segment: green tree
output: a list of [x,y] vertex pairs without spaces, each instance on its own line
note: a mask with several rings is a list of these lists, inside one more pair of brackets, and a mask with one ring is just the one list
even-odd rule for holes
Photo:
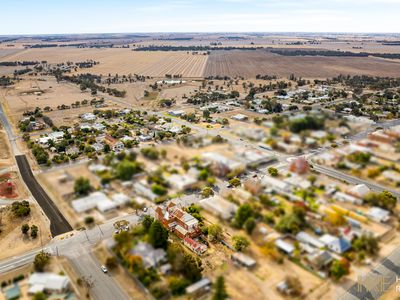
[[118,163],[116,167],[116,177],[121,180],[126,181],[131,180],[133,176],[134,175],[138,173],[142,170],[139,163],[135,161],[130,161],[125,159]]
[[352,242],[352,246],[355,251],[357,252],[361,252],[361,251],[365,252],[370,255],[376,255],[379,251],[379,246],[378,239],[376,239],[373,235],[369,234],[369,235],[364,234],[359,237],[355,238]]
[[161,222],[157,220],[155,220],[151,225],[149,231],[149,243],[153,245],[154,248],[161,248],[165,249],[167,248],[168,240],[168,232],[163,226]]
[[349,267],[350,269],[349,263],[347,260],[343,259],[341,260],[337,260],[333,261],[333,262],[330,269],[330,274],[335,280],[339,280],[344,276],[348,274],[349,274]]
[[195,282],[201,279],[202,278],[202,274],[201,273],[203,270],[202,265],[202,261],[196,256],[194,256],[188,253],[185,253],[183,257],[183,266],[182,275],[186,278],[190,280],[190,282]]
[[247,233],[250,234],[251,234],[256,226],[256,223],[254,217],[249,217],[244,224],[244,227]]
[[145,232],[148,233],[153,222],[154,222],[154,218],[148,215],[145,215],[141,223]]
[[213,195],[214,195],[214,191],[209,187],[204,187],[201,193],[201,194],[203,198],[207,198]]
[[209,226],[208,227],[208,235],[212,241],[220,241],[222,238],[223,233],[222,228],[219,224],[213,224]]
[[241,180],[239,178],[235,177],[229,180],[229,184],[234,187],[237,187],[241,185]]
[[271,175],[269,176],[276,177],[279,175],[278,169],[271,167],[268,168],[268,173]]
[[249,240],[243,236],[239,235],[235,235],[237,236],[233,236],[232,240],[234,244],[234,248],[238,251],[242,251],[246,249],[250,244]]
[[43,251],[40,251],[35,257],[33,262],[35,271],[39,272],[43,272],[46,266],[49,264],[50,260],[50,254],[47,253]]
[[234,223],[237,227],[242,228],[244,224],[247,220],[248,218],[252,217],[254,213],[253,209],[250,204],[246,203],[244,204],[239,206],[234,218]]
[[185,290],[188,285],[190,285],[190,283],[187,279],[179,277],[173,276],[169,279],[169,287],[173,295],[181,295],[185,294]]
[[375,206],[392,211],[395,207],[397,203],[397,198],[391,193],[387,191],[384,191],[380,193],[370,193],[366,196],[364,200],[369,204],[373,206]]
[[11,210],[14,216],[17,217],[25,217],[29,215],[31,210],[29,202],[25,200],[21,201],[14,201],[11,206]]
[[31,237],[35,239],[36,237],[37,239],[38,233],[38,227],[36,225],[32,225],[30,229],[31,231]]
[[37,294],[36,292],[32,298],[32,300],[46,300],[47,298],[47,296],[42,292],[37,292]]
[[228,294],[227,294],[225,285],[225,281],[223,276],[218,276],[215,283],[214,284],[213,289],[214,287],[214,293],[212,299],[213,300],[223,300],[228,298]]
[[28,233],[29,229],[30,228],[28,224],[23,224],[21,227],[21,232],[26,235]]
[[74,191],[77,195],[84,196],[89,194],[89,193],[92,189],[89,179],[88,179],[84,177],[80,177],[76,179],[74,186]]

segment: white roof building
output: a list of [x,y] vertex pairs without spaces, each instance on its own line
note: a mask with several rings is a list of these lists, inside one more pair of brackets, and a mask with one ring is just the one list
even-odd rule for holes
[[193,187],[197,182],[196,178],[187,174],[183,175],[177,174],[173,174],[167,178],[168,183],[175,189],[180,191],[189,189]]
[[275,178],[270,176],[263,176],[261,179],[261,181],[262,185],[276,190],[280,190],[288,192],[291,189],[289,184],[284,181]]
[[81,114],[81,118],[86,121],[92,121],[96,120],[97,117],[92,113],[86,113],[82,115]]
[[231,118],[238,121],[244,121],[248,119],[248,116],[241,114],[237,114],[231,117]]
[[356,197],[360,198],[364,198],[367,194],[371,192],[370,188],[367,185],[363,184],[360,184],[356,185],[347,190],[347,193]]
[[64,137],[64,132],[60,131],[56,132],[53,132],[48,134],[47,136],[39,138],[38,141],[41,144],[47,144],[50,140],[54,140],[52,141],[56,142]]
[[34,294],[38,292],[44,292],[42,291],[51,292],[55,292],[59,293],[67,291],[69,288],[70,282],[68,277],[59,275],[52,273],[48,273],[33,273],[29,278],[28,283],[29,285],[28,294]]
[[390,217],[390,212],[384,209],[377,207],[371,207],[367,213],[367,216],[373,220],[377,222],[384,223],[388,221]]
[[228,201],[217,195],[204,199],[199,202],[199,205],[211,213],[225,220],[227,220],[233,217],[236,212],[238,208],[237,205],[229,201]]
[[94,192],[86,197],[80,198],[71,202],[71,204],[73,208],[77,213],[80,213],[88,211],[97,207],[101,212],[105,212],[110,210],[116,207],[116,204],[112,201],[102,192]]
[[334,199],[339,201],[344,202],[361,205],[362,204],[362,200],[359,198],[352,196],[352,195],[337,191],[333,196]]

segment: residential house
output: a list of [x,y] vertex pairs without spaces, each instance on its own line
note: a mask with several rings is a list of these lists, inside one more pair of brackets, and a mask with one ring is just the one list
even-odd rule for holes
[[183,240],[184,245],[194,252],[199,255],[201,255],[207,251],[207,246],[203,244],[196,241],[189,237],[185,237]]
[[211,289],[211,285],[212,285],[211,281],[207,278],[204,278],[186,288],[186,294],[193,297],[199,296],[202,294],[209,292]]
[[81,115],[81,117],[84,121],[89,122],[95,121],[97,117],[92,113],[85,113]]
[[383,209],[379,207],[372,207],[368,210],[367,215],[367,216],[376,222],[380,223],[384,223],[388,221],[390,218],[390,212],[387,210]]
[[45,272],[43,273],[34,273],[29,277],[28,284],[29,284],[28,293],[29,295],[35,294],[39,292],[54,293],[63,293],[67,292],[70,288],[70,281],[68,277],[63,275],[60,275],[52,273]]
[[253,268],[256,264],[256,261],[252,258],[240,252],[236,252],[232,254],[231,259],[237,264],[245,267],[249,269]]
[[166,257],[167,257],[165,250],[160,248],[161,249],[154,249],[153,246],[147,243],[143,242],[140,241],[134,248],[130,250],[129,254],[133,256],[137,256],[141,257],[143,265],[143,267],[147,269],[150,268],[155,268],[166,261]]
[[223,219],[224,220],[228,220],[232,218],[236,212],[238,208],[237,205],[231,202],[224,199],[218,195],[214,195],[214,196],[208,198],[202,199],[199,203],[199,205],[209,212]]
[[351,246],[350,242],[345,239],[341,237],[337,237],[329,234],[324,234],[319,240],[329,249],[339,254],[342,254],[347,251],[351,248]]
[[105,143],[109,145],[112,151],[117,152],[119,152],[123,150],[124,148],[124,144],[120,141],[119,141],[111,136],[107,134],[106,134],[104,139]]

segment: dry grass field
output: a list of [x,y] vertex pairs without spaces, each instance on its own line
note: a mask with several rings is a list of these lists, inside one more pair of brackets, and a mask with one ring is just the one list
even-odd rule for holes
[[29,49],[21,51],[3,58],[0,57],[0,61],[45,60],[51,63],[59,63],[68,61],[77,62],[91,59],[100,62],[100,64],[90,69],[83,70],[80,72],[106,75],[110,74],[136,74],[155,77],[163,77],[167,74],[180,74],[184,77],[200,77],[203,75],[208,56],[204,55],[194,55],[185,51],[179,52],[137,52],[130,49],[112,48],[114,49],[97,49],[59,48],[44,48],[40,49]]
[[251,78],[258,74],[265,74],[283,76],[288,76],[291,74],[304,77],[330,77],[342,74],[358,75],[362,74],[376,76],[391,76],[395,77],[400,76],[400,62],[388,61],[383,59],[375,58],[345,57],[300,57],[282,56],[274,54],[261,50],[254,51],[216,51],[212,52],[208,60],[204,76],[226,75],[232,77],[241,76]]

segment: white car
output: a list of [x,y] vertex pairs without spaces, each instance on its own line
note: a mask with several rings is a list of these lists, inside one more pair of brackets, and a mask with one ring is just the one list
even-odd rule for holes
[[102,269],[103,273],[107,273],[108,271],[108,269],[103,265],[101,265],[101,271]]

